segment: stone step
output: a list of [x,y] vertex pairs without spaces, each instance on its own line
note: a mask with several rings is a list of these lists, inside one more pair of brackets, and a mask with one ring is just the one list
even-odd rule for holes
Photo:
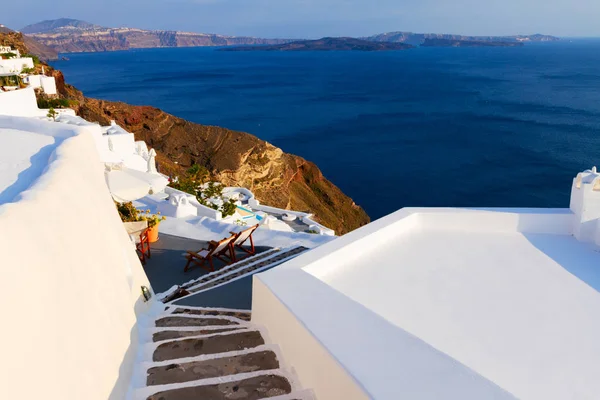
[[234,332],[232,333],[219,334],[209,337],[184,339],[172,341],[160,344],[153,353],[153,361],[164,361],[210,354],[223,353],[233,351],[238,351],[253,348],[264,344],[265,342],[260,332],[254,331]]
[[240,326],[233,326],[229,328],[214,329],[194,330],[166,330],[153,333],[152,340],[153,342],[157,342],[166,340],[170,340],[188,337],[193,336],[208,335],[216,333],[220,333],[234,331],[243,328]]
[[207,385],[178,388],[169,390],[165,390],[149,396],[146,400],[196,400],[200,399],[221,400],[258,400],[282,395],[291,393],[292,389],[290,382],[282,376],[271,374],[266,374],[241,380]]
[[275,354],[273,351],[260,351],[258,352],[248,353],[232,356],[199,361],[180,363],[175,363],[163,366],[153,367],[147,371],[147,385],[161,385],[175,383],[179,383],[217,377],[252,372],[263,370],[271,370],[279,368],[279,363]]
[[155,327],[183,327],[206,326],[219,326],[240,325],[239,323],[233,320],[224,318],[193,318],[182,316],[168,316],[155,320]]
[[172,310],[170,314],[184,314],[195,315],[218,316],[225,316],[234,317],[246,321],[251,321],[251,313],[242,311],[231,311],[215,309],[205,308],[207,309],[195,308],[177,307]]
[[250,274],[255,271],[272,265],[276,265],[290,258],[292,258],[309,249],[300,246],[286,251],[280,251],[272,256],[242,268],[240,268],[204,282],[199,282],[196,285],[184,288],[189,293],[196,293],[228,282],[239,277]]

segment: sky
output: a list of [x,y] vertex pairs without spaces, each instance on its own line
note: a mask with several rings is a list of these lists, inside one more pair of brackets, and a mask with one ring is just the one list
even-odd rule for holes
[[392,31],[409,31],[423,33],[449,33],[471,35],[504,35],[542,33],[560,36],[600,36],[600,0],[594,0],[94,0],[21,0],[4,2],[0,14],[0,23],[14,29],[19,29],[29,24],[44,20],[65,17],[79,19],[100,25],[114,27],[126,26],[147,29],[173,30],[279,38],[316,38],[326,36],[363,36]]

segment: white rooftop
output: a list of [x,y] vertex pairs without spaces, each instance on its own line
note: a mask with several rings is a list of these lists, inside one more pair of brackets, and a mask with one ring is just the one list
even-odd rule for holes
[[450,399],[514,398],[525,399],[597,399],[600,389],[600,248],[597,244],[578,241],[573,235],[574,213],[568,209],[503,209],[477,210],[455,209],[404,209],[288,262],[280,268],[261,274],[260,278],[282,301],[374,399]]
[[55,141],[53,137],[36,133],[13,129],[4,129],[0,128],[0,204],[12,201],[19,193],[28,188],[35,179],[41,175],[42,171],[46,168],[51,151]]

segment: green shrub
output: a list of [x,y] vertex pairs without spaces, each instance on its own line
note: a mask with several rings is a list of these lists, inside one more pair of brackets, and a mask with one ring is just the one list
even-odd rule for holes
[[71,103],[71,101],[67,99],[49,99],[41,97],[37,99],[38,108],[44,109],[51,108],[66,108],[70,107]]
[[224,202],[221,208],[222,216],[225,217],[235,214],[237,207],[234,200],[230,199],[229,201]]
[[115,201],[115,205],[118,211],[120,217],[123,222],[133,222],[140,221],[140,212],[134,207],[132,202],[119,203]]
[[56,120],[56,118],[58,115],[58,113],[53,109],[55,108],[50,108],[47,114],[48,119],[49,118],[53,118],[51,119]]
[[0,58],[5,59],[7,59],[16,58],[16,54],[11,52],[6,52],[8,53],[0,53]]
[[[210,182],[206,183],[210,178],[210,172],[205,167],[195,164],[187,169],[183,176],[178,176],[168,185],[178,190],[194,195],[200,204],[221,212],[223,217],[226,217],[234,214],[236,210],[236,206],[234,200],[227,200],[223,198],[223,191],[224,187],[221,183],[215,182]],[[224,203],[220,207],[207,200],[213,198],[221,199]]]

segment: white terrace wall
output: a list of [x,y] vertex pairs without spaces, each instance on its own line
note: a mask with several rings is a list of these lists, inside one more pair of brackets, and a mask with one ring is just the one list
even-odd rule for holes
[[37,108],[37,102],[34,91],[31,87],[26,89],[23,89],[5,92],[0,92],[0,114],[6,115],[30,117],[35,116],[45,116],[47,113]]
[[22,193],[19,201],[0,206],[0,272],[4,305],[2,316],[4,323],[0,334],[3,361],[0,365],[3,398],[21,399],[26,398],[107,400],[127,398],[137,344],[136,314],[144,312],[148,306],[142,301],[140,287],[149,285],[145,274],[119,218],[104,180],[103,166],[99,161],[93,138],[79,127],[29,119],[0,117],[0,128],[19,129],[66,138],[56,150],[46,171],[28,190]]
[[23,58],[18,58],[6,59],[0,60],[0,73],[20,73],[25,68],[33,68],[34,66],[33,59],[28,57]]

